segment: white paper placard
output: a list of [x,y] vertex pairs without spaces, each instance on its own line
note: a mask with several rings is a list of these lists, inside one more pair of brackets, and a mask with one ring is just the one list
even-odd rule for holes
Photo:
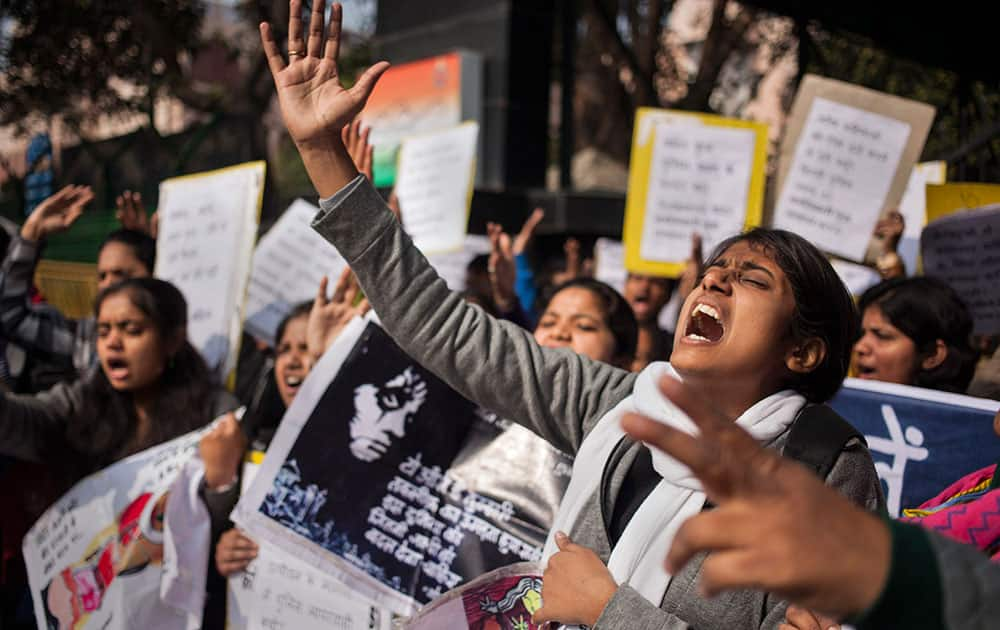
[[264,162],[256,162],[212,172],[166,180],[160,184],[159,205],[159,225],[155,276],[173,283],[183,293],[188,305],[188,338],[201,353],[211,369],[223,379],[235,369],[243,321],[242,313],[250,272],[253,244],[256,237],[264,178]]
[[458,250],[462,247],[467,228],[469,206],[475,170],[475,159],[479,126],[474,121],[447,130],[407,139],[401,146],[395,190],[400,202],[404,227],[416,246],[426,254]]
[[899,205],[899,212],[903,215],[905,224],[904,232],[897,249],[898,253],[903,260],[908,274],[913,274],[917,272],[917,264],[920,235],[927,221],[926,214],[926,184],[944,184],[946,179],[946,162],[927,162],[915,165]]
[[247,630],[272,630],[276,628],[293,628],[297,630],[389,630],[392,626],[392,614],[387,610],[378,608],[334,578],[269,544],[261,543],[259,556],[254,560],[253,599],[247,619]]
[[774,226],[798,233],[823,250],[857,261],[862,260],[911,132],[911,126],[901,121],[817,96],[813,102],[797,145],[774,214]]
[[456,251],[427,255],[428,260],[452,291],[460,292],[466,290],[466,277],[468,264],[476,257],[483,254],[487,254],[492,250],[487,236],[469,234],[464,237],[462,248]]
[[258,242],[254,255],[247,300],[245,329],[251,334],[274,345],[276,328],[296,304],[315,297],[321,278],[325,275],[329,278],[328,291],[332,290],[347,264],[336,248],[313,229],[310,224],[320,208],[299,198],[291,204],[268,232]]
[[755,136],[753,130],[703,125],[659,123],[655,125],[654,145],[640,250],[641,257],[645,260],[660,262],[679,262],[688,258],[692,233],[700,233],[708,251],[727,237],[740,232],[745,224],[750,177],[753,164]]
[[926,275],[940,278],[952,286],[969,308],[974,320],[974,334],[1000,334],[1000,204],[948,215],[931,223],[924,229],[921,240],[921,251]]
[[621,241],[605,238],[600,238],[595,241],[594,249],[595,267],[595,278],[613,287],[620,293],[624,294],[625,282],[628,274],[625,268],[625,250],[624,245]]
[[881,281],[881,277],[877,270],[871,268],[866,266],[842,260],[835,259],[830,261],[834,269],[844,284],[853,296],[860,296],[863,292]]

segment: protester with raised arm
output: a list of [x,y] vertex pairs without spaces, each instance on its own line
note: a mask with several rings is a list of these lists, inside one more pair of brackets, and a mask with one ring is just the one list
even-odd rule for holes
[[[50,360],[65,364],[81,375],[96,364],[95,342],[97,333],[94,318],[70,320],[49,306],[31,304],[30,293],[42,246],[46,238],[69,229],[81,215],[85,207],[93,198],[93,191],[88,186],[67,186],[41,203],[24,223],[18,237],[14,238],[0,269],[0,332],[29,351],[38,352]],[[108,235],[100,247],[97,261],[98,289],[102,290],[115,283],[133,277],[148,277],[152,275],[155,261],[156,242],[148,233],[132,229],[120,229]]]
[[[773,628],[784,618],[785,603],[765,593],[745,591],[708,601],[690,588],[701,568],[695,565],[673,575],[663,572],[661,561],[680,522],[704,508],[705,496],[679,468],[623,436],[619,418],[628,410],[643,410],[670,424],[684,421],[665,406],[655,384],[662,374],[678,374],[702,395],[715,401],[762,443],[781,450],[807,402],[821,402],[833,395],[845,375],[856,323],[854,304],[824,256],[801,238],[781,231],[758,230],[723,242],[681,310],[672,364],[655,364],[638,375],[565,349],[542,348],[526,330],[495,320],[450,292],[409,239],[366,179],[358,175],[341,140],[341,128],[356,116],[387,64],[380,63],[365,71],[350,90],[341,87],[336,66],[342,8],[334,3],[328,28],[324,26],[325,1],[314,2],[307,40],[300,20],[301,2],[290,2],[289,60],[286,64],[267,23],[260,26],[264,48],[277,88],[282,115],[322,201],[314,227],[334,244],[349,263],[387,331],[406,352],[472,401],[530,428],[558,448],[576,455],[576,466],[546,547],[549,574],[544,581],[545,620],[603,628]],[[822,442],[835,455],[825,481],[867,508],[878,507],[882,494],[869,453],[859,438]]]

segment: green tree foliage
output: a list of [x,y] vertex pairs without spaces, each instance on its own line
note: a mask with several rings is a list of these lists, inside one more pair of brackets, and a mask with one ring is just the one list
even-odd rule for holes
[[[3,79],[0,83],[0,124],[24,127],[58,114],[71,128],[77,129],[96,113],[117,114],[151,113],[156,97],[172,91],[184,79],[186,62],[198,51],[200,26],[204,11],[202,4],[193,0],[17,0],[0,5],[0,19],[4,33],[0,51]],[[124,90],[113,79],[128,83],[132,89]]]

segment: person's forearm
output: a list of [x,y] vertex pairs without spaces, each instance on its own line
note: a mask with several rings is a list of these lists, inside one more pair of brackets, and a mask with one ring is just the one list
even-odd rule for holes
[[585,433],[601,415],[630,392],[634,376],[616,368],[588,360],[566,350],[558,351],[541,349],[528,332],[495,320],[451,292],[415,247],[369,183],[357,177],[346,191],[338,191],[334,199],[323,199],[313,227],[338,248],[356,274],[360,284],[387,331],[405,352],[474,402],[527,426],[562,450],[575,453]]
[[38,256],[38,243],[15,237],[11,243],[0,270],[0,333],[29,350],[43,353],[48,359],[71,364],[75,345],[74,333],[69,322],[53,309],[42,311],[30,304],[30,293]]
[[340,138],[326,138],[324,142],[297,146],[307,172],[318,193],[321,198],[327,198],[346,186],[358,175],[358,171],[346,148]]
[[892,537],[889,573],[881,594],[868,610],[851,621],[860,630],[894,627],[919,629],[920,628],[944,628],[942,588],[939,566],[925,532],[916,526],[884,519]]

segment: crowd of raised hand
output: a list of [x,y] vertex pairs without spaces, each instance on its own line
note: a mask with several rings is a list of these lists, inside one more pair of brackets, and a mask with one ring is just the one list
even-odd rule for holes
[[[1000,571],[983,552],[876,514],[884,499],[871,456],[861,439],[834,444],[834,468],[822,479],[781,453],[791,428],[809,406],[829,401],[847,375],[946,391],[996,394],[994,340],[973,340],[971,315],[951,287],[935,278],[908,277],[895,250],[903,229],[901,216],[893,213],[876,227],[882,282],[863,294],[857,306],[822,253],[796,234],[762,228],[731,237],[705,257],[696,237],[685,272],[677,279],[628,274],[623,294],[595,279],[577,240],[565,241],[564,263],[556,273],[536,274],[529,251],[544,213],[536,208],[513,237],[500,224],[489,223],[490,255],[470,265],[466,292],[452,294],[406,236],[396,199],[387,205],[372,184],[372,146],[357,117],[388,63],[376,63],[345,89],[337,71],[342,7],[314,1],[309,25],[302,24],[300,0],[291,0],[287,61],[265,22],[261,36],[284,121],[321,200],[316,228],[351,264],[329,293],[325,277],[314,300],[294,306],[275,332],[273,349],[252,340],[246,346],[267,360],[245,362],[236,397],[215,381],[187,337],[187,303],[175,286],[153,277],[157,217],[148,215],[138,194],[125,191],[117,200],[120,229],[108,235],[97,253],[98,289],[92,317],[73,321],[34,297],[33,276],[45,239],[72,226],[94,196],[86,186],[67,186],[41,204],[12,238],[0,269],[0,336],[40,365],[53,365],[46,380],[19,379],[6,365],[0,407],[0,454],[41,465],[53,478],[46,500],[88,474],[247,405],[251,417],[221,421],[200,443],[206,478],[201,496],[212,516],[214,546],[210,589],[225,588],[218,578],[242,572],[259,551],[256,542],[227,521],[239,495],[239,470],[247,449],[263,450],[311,369],[351,320],[371,309],[405,352],[473,401],[531,429],[558,448],[589,463],[576,469],[550,536],[538,621],[603,628],[828,628],[847,619],[861,627],[985,627],[1000,611]],[[674,295],[679,306],[674,330],[660,329],[660,312]],[[220,627],[224,597],[210,597],[204,627]],[[454,352],[462,344],[477,352]]]

